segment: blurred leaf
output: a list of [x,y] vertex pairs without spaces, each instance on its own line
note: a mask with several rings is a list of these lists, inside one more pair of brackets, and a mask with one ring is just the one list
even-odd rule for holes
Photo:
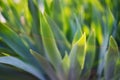
[[88,79],[90,75],[91,68],[92,68],[95,57],[96,44],[95,43],[95,32],[93,29],[91,33],[89,36],[87,41],[86,54],[84,67],[83,72],[81,77],[83,77],[83,79]]
[[70,66],[70,59],[67,52],[66,53],[62,61],[63,68],[66,75],[67,77],[68,75],[68,74]]
[[23,43],[17,34],[8,27],[5,25],[1,23],[0,24],[0,36],[5,43],[19,56],[24,60],[26,61],[27,59],[28,63],[33,64],[35,65],[33,66],[39,67],[38,63],[36,61],[32,55],[30,54],[29,50]]
[[20,21],[20,17],[17,11],[14,3],[12,2],[14,1],[9,0],[8,3],[11,11],[13,15],[14,19],[15,22],[17,27],[21,30],[23,30],[23,27]]
[[69,53],[71,45],[70,44],[67,40],[65,36],[61,30],[59,28],[55,22],[54,22],[47,14],[45,15],[48,23],[51,29],[52,30],[56,40],[57,45],[58,43],[58,48],[60,51],[63,56],[66,50],[67,51],[68,51]]
[[45,71],[48,76],[49,76],[51,80],[59,80],[55,73],[55,70],[54,70],[49,62],[50,61],[48,61],[43,57],[39,54],[32,50],[30,50],[30,51],[34,57],[38,60],[40,64]]
[[[113,37],[111,35],[110,39],[109,44],[108,52],[106,56],[105,69],[104,67],[105,73],[104,72],[105,78],[105,80],[108,80],[113,79],[115,71],[115,67],[117,60],[119,57],[118,53],[119,53],[117,44]],[[111,59],[111,57],[112,57],[112,58]]]
[[70,53],[70,67],[69,78],[68,76],[69,80],[75,80],[79,79],[81,71],[82,70],[84,66],[85,56],[86,42],[86,37],[85,32],[80,39],[74,44],[73,45],[72,49]]
[[29,55],[29,51],[28,50],[24,45],[24,43],[23,45],[21,39],[19,39],[19,36],[13,31],[5,25],[1,23],[0,24],[0,36],[6,44],[10,47],[18,54],[22,57],[24,58],[26,58],[24,57]]
[[55,41],[52,31],[49,26],[46,20],[44,15],[42,15],[41,18],[42,18],[41,23],[41,31],[42,39],[45,50],[46,55],[48,59],[56,69],[57,69],[60,64],[62,59],[59,51],[55,42]]
[[[120,57],[116,61],[115,74],[114,79],[116,80],[120,79]],[[120,54],[119,52],[119,57],[120,55]]]
[[25,79],[33,80],[37,80],[39,79],[34,76],[26,72],[19,69],[14,68],[16,67],[7,66],[9,65],[0,64],[0,80],[17,80],[15,79],[20,80],[27,80]]
[[[73,44],[77,41],[78,41],[80,37],[81,37],[83,32],[82,31],[81,25],[80,21],[77,16],[75,16],[75,20],[77,28],[76,29],[76,33],[74,35],[72,43]],[[74,25],[74,27],[75,27],[75,26]]]
[[101,23],[96,23],[92,22],[91,25],[91,27],[95,29],[95,31],[96,37],[100,45],[103,43],[103,39],[102,28],[100,24]]
[[53,9],[52,13],[53,11],[52,15],[53,13],[53,17],[54,21],[58,24],[56,25],[59,25],[59,27],[62,31],[63,27],[61,18],[62,16],[62,1],[60,0],[53,0]]
[[33,26],[32,27],[32,34],[34,38],[35,42],[35,43],[40,51],[41,51],[41,54],[45,53],[44,52],[42,40],[40,33],[40,18],[39,13],[38,6],[39,5],[35,4],[36,3],[32,1],[34,0],[28,0],[28,4],[29,10],[32,16],[33,21],[32,22]]
[[44,80],[46,80],[42,77],[44,76],[40,73],[42,72],[38,72],[40,71],[38,70],[32,66],[14,57],[8,56],[4,57],[0,57],[0,63],[5,64],[7,64],[15,67],[23,70],[32,74],[38,78]]
[[39,13],[37,5],[32,1],[34,0],[28,0],[28,4],[29,10],[32,16],[33,20],[33,25],[32,29],[33,33],[37,34],[38,36],[40,32],[40,24]]
[[4,42],[0,40],[0,52],[9,53],[9,54],[14,56],[15,55],[16,55],[14,51],[7,46]]
[[105,33],[109,35],[111,35],[111,34],[113,30],[113,26],[115,22],[114,16],[113,15],[110,9],[108,8],[107,7],[105,15],[102,17],[104,25],[103,23],[105,31]]

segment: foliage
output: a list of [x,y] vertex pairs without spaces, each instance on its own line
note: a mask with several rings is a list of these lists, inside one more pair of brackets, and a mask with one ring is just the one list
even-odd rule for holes
[[111,79],[116,80],[120,79],[120,58],[119,47],[120,39],[119,35],[120,31],[120,19],[118,7],[120,2],[115,0],[111,4],[111,0],[94,0],[94,2],[91,0],[33,0],[0,0],[0,80],[11,80],[15,79],[20,80],[26,80],[26,78],[30,80],[92,80],[96,79],[101,80],[101,79],[105,80],[109,80]]

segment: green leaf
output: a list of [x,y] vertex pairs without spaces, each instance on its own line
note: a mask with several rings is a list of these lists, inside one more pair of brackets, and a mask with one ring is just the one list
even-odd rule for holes
[[28,0],[28,4],[29,10],[32,16],[33,20],[33,25],[32,29],[33,33],[34,33],[38,35],[40,32],[40,24],[39,13],[37,5],[32,1],[34,0]]
[[82,35],[81,29],[78,28],[74,36],[72,43],[73,44],[79,40],[79,39]]
[[28,50],[27,47],[25,47],[18,35],[13,31],[5,25],[1,23],[0,24],[0,36],[5,43],[19,55],[24,58],[27,58],[25,57],[30,55]]
[[40,18],[39,14],[38,5],[33,2],[35,1],[31,0],[28,0],[28,4],[29,10],[32,16],[33,21],[32,22],[33,26],[32,27],[32,34],[35,41],[35,43],[40,51],[41,51],[41,54],[45,53],[44,52],[42,39],[40,33]]
[[21,70],[22,69],[16,69],[15,67],[7,66],[9,65],[0,64],[0,80],[17,80],[15,79],[20,80],[27,80],[25,79],[34,80],[39,80],[39,79],[32,75],[26,72]]
[[117,61],[119,57],[118,53],[119,53],[117,44],[113,37],[111,35],[110,39],[109,44],[108,52],[106,56],[105,67],[104,69],[105,71],[104,70],[105,80],[108,80],[113,79],[115,71],[115,66]]
[[43,76],[39,70],[32,66],[14,57],[8,56],[4,56],[6,57],[0,57],[0,63],[3,64],[7,64],[15,67],[23,70],[29,73],[30,73],[40,79],[45,80]]
[[8,27],[5,25],[1,23],[0,24],[0,36],[5,43],[19,56],[24,60],[29,62],[27,63],[29,63],[39,68],[40,66],[39,65],[34,58],[30,53],[29,50],[23,43],[18,35]]
[[95,41],[95,33],[93,29],[91,33],[89,36],[87,41],[86,54],[84,67],[83,72],[81,77],[85,78],[83,79],[88,79],[90,75],[91,68],[92,68],[95,57],[96,46]]
[[69,71],[70,65],[70,59],[67,52],[66,53],[62,61],[62,65],[65,73],[67,77]]
[[55,70],[54,70],[49,62],[49,61],[46,60],[46,59],[36,52],[32,50],[29,51],[32,53],[32,54],[38,61],[42,67],[45,71],[48,76],[49,76],[51,80],[59,80],[56,74],[55,75]]
[[72,49],[70,53],[70,63],[71,61],[70,66],[69,79],[70,80],[75,80],[79,79],[81,71],[82,70],[84,66],[85,57],[86,53],[85,55],[86,43],[86,37],[85,32],[80,39],[74,44],[73,45]]
[[52,30],[55,37],[56,42],[58,45],[58,47],[62,55],[64,55],[65,51],[67,50],[69,53],[71,46],[69,42],[68,42],[65,36],[61,30],[59,28],[55,22],[46,14],[45,15],[46,19],[51,29]]
[[62,17],[62,5],[61,7],[62,3],[61,0],[54,0],[53,3],[52,7],[53,5],[52,9],[53,11],[52,12],[54,13],[52,13],[54,21],[58,24],[60,29],[62,30],[63,28],[61,17]]
[[23,30],[23,27],[20,21],[20,16],[13,2],[14,1],[9,0],[8,3],[13,16],[14,20],[14,22],[15,22],[17,27],[22,30]]
[[42,16],[42,21],[41,19],[42,24],[41,22],[42,26],[41,24],[41,31],[42,39],[44,46],[44,50],[45,48],[46,55],[48,59],[52,64],[55,68],[58,68],[58,64],[59,66],[62,60],[60,53],[55,42],[55,40],[52,32],[48,24],[47,23],[46,19],[45,18],[43,14]]
[[[73,45],[76,41],[80,40],[79,39],[82,35],[82,30],[80,22],[79,24],[80,20],[76,17],[78,16],[75,16],[76,26],[77,26],[76,30],[76,34],[75,32],[72,43]],[[75,28],[75,25],[74,26]]]
[[103,43],[103,36],[101,24],[99,23],[92,22],[91,25],[91,27],[95,29],[95,31],[96,37],[100,45]]
[[106,27],[106,33],[110,35],[113,30],[112,31],[113,27],[113,26],[115,22],[115,21],[114,17],[110,9],[111,8],[107,8],[106,10],[106,14],[103,16],[103,20],[105,25],[104,27]]
[[0,52],[9,53],[11,55],[16,55],[14,51],[10,48],[1,40],[0,41]]
[[[120,57],[119,57],[116,62],[115,70],[115,74],[114,79],[116,80],[120,79]],[[119,52],[119,54],[120,54],[120,53]]]

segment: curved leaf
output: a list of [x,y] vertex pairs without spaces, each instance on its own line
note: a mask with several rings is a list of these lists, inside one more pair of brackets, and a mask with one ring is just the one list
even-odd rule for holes
[[69,42],[68,42],[65,36],[61,30],[59,28],[55,22],[46,14],[45,15],[46,19],[51,29],[52,30],[56,40],[56,42],[58,45],[58,47],[62,55],[64,55],[65,51],[68,51],[69,53],[71,46]]
[[32,66],[14,57],[8,56],[4,56],[6,57],[0,57],[0,63],[3,64],[7,64],[15,67],[23,70],[34,75],[35,76],[40,79],[45,80],[42,74],[40,74],[42,73],[38,71],[40,70],[38,70]]
[[69,78],[68,76],[69,80],[75,80],[79,79],[81,71],[82,70],[84,66],[85,57],[86,53],[85,55],[86,43],[86,37],[85,32],[80,39],[74,44],[73,43],[73,47],[70,53],[70,60],[71,64],[70,62],[70,67]]
[[37,67],[38,68],[40,68],[40,66],[34,58],[30,53],[29,50],[23,43],[17,34],[8,27],[5,25],[1,23],[0,24],[0,36],[5,43],[19,56],[24,60],[33,65]]
[[54,70],[49,62],[49,61],[46,60],[46,59],[36,52],[32,50],[30,50],[30,51],[34,57],[38,60],[42,67],[50,78],[52,79],[50,80],[59,80],[56,74],[55,75],[55,70]]
[[92,68],[95,57],[96,46],[95,41],[95,33],[96,32],[92,31],[88,38],[87,42],[86,53],[85,62],[83,72],[81,77],[83,77],[83,79],[88,79],[90,75],[91,68]]
[[46,55],[49,61],[53,64],[55,68],[58,68],[58,65],[60,65],[62,59],[59,51],[55,42],[55,40],[52,32],[50,28],[47,23],[45,18],[43,14],[42,18],[41,23],[42,21],[41,25],[42,24],[41,28],[41,32],[43,44],[45,49]]
[[32,75],[27,73],[27,72],[20,70],[22,69],[17,69],[13,67],[7,66],[9,65],[0,64],[0,80],[17,80],[15,79],[20,80],[27,80],[25,79],[34,80],[39,80],[39,79]]
[[113,37],[111,35],[110,39],[109,44],[108,52],[106,56],[105,69],[104,67],[105,73],[104,71],[105,79],[106,80],[108,80],[113,79],[115,71],[115,66],[117,61],[119,57],[118,53],[119,53],[117,44]]
[[40,31],[40,18],[39,14],[38,5],[33,2],[35,1],[31,0],[28,0],[28,4],[29,10],[31,14],[33,19],[32,24],[33,24],[32,29],[32,34],[35,41],[35,43],[40,51],[41,51],[41,54],[45,55],[43,54],[44,52],[43,45],[41,36]]

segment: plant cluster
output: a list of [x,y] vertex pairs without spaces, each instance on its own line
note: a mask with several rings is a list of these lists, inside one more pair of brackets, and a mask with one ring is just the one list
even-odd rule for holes
[[120,42],[120,17],[119,13],[120,13],[119,7],[120,1],[114,0],[115,1],[109,0],[93,0],[95,1],[89,0],[0,0],[0,80],[58,80],[120,80],[120,54],[119,50]]

